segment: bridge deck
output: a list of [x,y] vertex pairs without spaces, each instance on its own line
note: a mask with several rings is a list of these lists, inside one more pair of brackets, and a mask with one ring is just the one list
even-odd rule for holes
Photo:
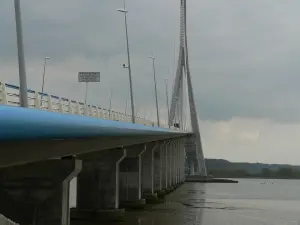
[[117,136],[125,136],[158,135],[165,135],[185,133],[186,132],[171,130],[164,128],[154,127],[126,122],[113,121],[82,116],[76,115],[57,113],[25,108],[8,106],[2,105],[4,106],[0,106],[0,140],[48,139],[82,138],[90,137]]
[[94,106],[86,105],[79,102],[31,90],[28,90],[29,108],[25,108],[19,107],[19,87],[12,85],[0,82],[0,167],[10,166],[65,156],[84,154],[95,151],[108,150],[156,141],[161,141],[181,137],[187,135],[188,133],[173,127],[171,129],[159,127],[153,122],[136,116],[136,124],[131,124],[131,116],[126,114]]

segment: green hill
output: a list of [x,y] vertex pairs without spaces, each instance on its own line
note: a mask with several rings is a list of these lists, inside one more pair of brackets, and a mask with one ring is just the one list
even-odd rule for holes
[[258,177],[291,178],[300,178],[300,166],[289,165],[285,164],[270,164],[258,163],[236,162],[231,162],[227,160],[219,159],[206,159],[206,165],[208,173],[216,177]]

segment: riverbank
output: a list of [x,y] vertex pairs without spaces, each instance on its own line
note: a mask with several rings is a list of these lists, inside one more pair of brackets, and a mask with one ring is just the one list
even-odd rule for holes
[[221,178],[204,177],[200,176],[189,176],[188,178],[187,176],[185,182],[190,183],[192,182],[197,183],[238,183],[238,181],[229,179]]

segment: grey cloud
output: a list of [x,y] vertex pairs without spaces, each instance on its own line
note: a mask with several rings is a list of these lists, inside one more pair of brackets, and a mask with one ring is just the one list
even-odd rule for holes
[[[278,1],[253,1],[249,2],[233,1],[216,1],[220,5],[214,7],[214,13],[207,13],[201,16],[203,18],[198,25],[199,29],[194,28],[190,40],[191,56],[190,55],[194,82],[197,87],[197,94],[199,113],[203,119],[216,120],[229,119],[233,117],[268,118],[285,122],[298,121],[300,108],[297,103],[300,92],[298,88],[299,78],[298,74],[300,69],[297,62],[300,52],[298,41],[296,37],[299,37],[300,31],[296,22],[300,19],[298,13],[293,9],[300,4],[294,0],[293,4],[284,4]],[[197,48],[191,48],[197,44],[202,46]],[[203,33],[200,32],[204,26]]]
[[[300,53],[299,42],[300,31],[299,24],[300,16],[297,10],[300,5],[299,1],[291,1],[287,4],[279,0],[253,1],[223,0],[209,1],[188,0],[188,37],[191,69],[199,115],[202,120],[228,120],[234,117],[267,118],[283,122],[300,121],[300,105],[298,101],[300,91],[298,87],[300,70],[298,61]],[[108,0],[67,0],[61,1],[27,0],[22,2],[25,46],[29,85],[34,88],[40,88],[42,58],[46,55],[53,57],[47,68],[47,91],[68,97],[83,99],[84,91],[83,85],[77,83],[76,78],[78,70],[101,70],[102,80],[100,85],[91,85],[89,99],[92,104],[108,105],[109,88],[113,87],[115,108],[123,111],[125,102],[128,97],[128,73],[120,66],[126,62],[124,23],[123,15],[114,9],[122,7],[123,0],[114,1]],[[128,19],[135,98],[141,109],[147,107],[148,114],[155,119],[152,70],[148,55],[153,53],[157,57],[156,61],[160,107],[164,118],[166,117],[165,102],[164,77],[169,77],[169,89],[171,89],[173,74],[173,52],[174,40],[178,47],[179,31],[179,1],[168,0],[164,1],[128,0]],[[13,3],[9,0],[3,0],[0,4],[0,29],[6,32],[1,32],[0,50],[0,79],[17,82],[17,70],[7,66],[16,67],[16,47]]]

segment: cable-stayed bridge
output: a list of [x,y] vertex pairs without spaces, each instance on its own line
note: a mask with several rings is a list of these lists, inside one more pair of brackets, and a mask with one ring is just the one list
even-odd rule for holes
[[[100,219],[110,213],[116,215],[121,215],[126,207],[142,207],[149,200],[156,199],[173,190],[183,183],[187,174],[206,176],[206,170],[203,153],[192,82],[191,72],[189,67],[186,19],[186,0],[180,0],[180,40],[178,61],[168,120],[166,124],[161,123],[136,116],[134,112],[134,103],[131,114],[127,114],[65,98],[28,89],[24,77],[25,65],[22,61],[22,47],[19,51],[20,86],[0,82],[0,213],[19,224],[57,224],[66,225],[70,224],[70,216],[74,219]],[[70,181],[77,176],[77,202],[76,207],[70,211],[69,202]],[[20,25],[19,10],[16,6],[17,26]],[[188,105],[188,120],[184,112],[184,105]],[[187,121],[191,123],[191,130],[185,130]],[[22,36],[17,29],[19,45]],[[127,12],[125,7],[121,12],[125,13],[125,21]],[[130,74],[130,62],[128,66]]]

